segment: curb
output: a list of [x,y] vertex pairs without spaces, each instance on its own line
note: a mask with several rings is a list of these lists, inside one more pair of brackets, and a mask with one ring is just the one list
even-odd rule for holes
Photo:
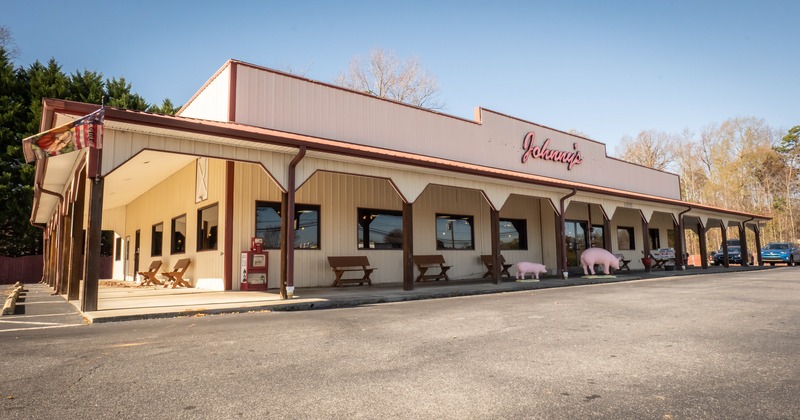
[[16,303],[22,291],[24,291],[23,286],[20,282],[17,282],[14,289],[8,296],[3,307],[1,315],[14,315],[16,308]]

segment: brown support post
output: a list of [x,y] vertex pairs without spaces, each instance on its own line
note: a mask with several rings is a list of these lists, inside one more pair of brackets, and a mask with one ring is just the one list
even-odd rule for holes
[[225,193],[224,246],[223,256],[224,258],[224,286],[225,290],[232,290],[234,264],[233,245],[234,227],[233,229],[234,213],[234,198],[235,164],[233,161],[226,161],[226,189]]
[[88,222],[85,249],[84,279],[82,308],[83,312],[98,310],[99,275],[102,225],[103,196],[104,192],[104,179],[101,175],[101,150],[89,147],[89,168],[86,173],[90,177]]
[[685,270],[685,265],[683,264],[688,264],[688,262],[684,262],[683,256],[686,252],[685,230],[684,215],[689,212],[693,208],[689,207],[687,209],[679,213],[677,218],[676,239],[675,237],[676,246],[679,242],[681,250],[680,253],[681,263],[676,265],[678,270]]
[[83,227],[85,208],[85,195],[86,173],[84,168],[78,176],[77,188],[75,201],[73,204],[73,221],[72,225],[70,274],[67,296],[67,300],[76,300],[80,298],[80,281],[84,276],[82,260],[84,248],[82,243],[84,225]]
[[642,214],[643,246],[643,257],[647,257],[650,256],[651,249],[650,244],[649,229],[649,225],[648,221],[644,217]]
[[68,290],[69,276],[70,250],[70,237],[68,231],[71,233],[72,218],[70,202],[65,201],[64,204],[69,210],[66,215],[62,216],[62,230],[61,251],[59,255],[60,273],[60,281],[59,294],[66,294]]
[[697,228],[698,232],[699,244],[700,251],[701,265],[703,269],[708,269],[708,262],[707,255],[708,257],[706,238],[706,231],[702,224],[703,223],[698,223]]
[[414,289],[414,269],[413,258],[414,252],[413,229],[413,204],[403,202],[403,218],[402,222],[403,226],[403,290],[410,291]]
[[761,251],[761,247],[760,230],[758,226],[759,225],[755,225],[754,230],[756,245],[756,249],[757,263],[760,267],[764,265]]
[[610,220],[605,214],[605,212],[602,212],[603,218],[603,239],[604,247],[607,251],[612,252],[611,229]]
[[674,237],[675,249],[676,265],[675,269],[680,271],[684,270],[684,256],[683,224],[679,222],[674,221],[673,224]]
[[490,211],[491,235],[491,249],[493,265],[492,268],[492,282],[495,284],[500,284],[501,280],[500,276],[502,267],[500,256],[500,246],[499,211],[492,208]]
[[724,221],[720,227],[721,231],[721,238],[722,244],[721,246],[723,254],[723,266],[729,269],[729,254],[727,244],[727,229],[724,224]]
[[739,225],[739,234],[741,251],[742,261],[742,266],[749,266],[749,255],[747,243],[746,232],[746,222]]
[[567,250],[566,237],[566,231],[565,200],[577,194],[577,189],[573,189],[570,193],[564,196],[560,200],[559,212],[558,219],[559,217],[557,232],[559,232],[559,240],[560,244],[559,248],[561,252],[560,259],[560,269],[559,273],[563,278],[563,273],[568,272]]
[[56,247],[57,238],[56,235],[56,227],[55,222],[51,222],[50,243],[50,254],[48,258],[48,275],[49,279],[48,284],[51,288],[55,290],[56,284],[56,262],[55,258],[57,254]]

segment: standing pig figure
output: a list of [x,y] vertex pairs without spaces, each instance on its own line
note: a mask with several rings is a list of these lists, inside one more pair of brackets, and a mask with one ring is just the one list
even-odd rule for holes
[[520,262],[516,264],[516,279],[524,279],[526,274],[531,274],[535,280],[539,280],[539,274],[546,274],[547,272],[545,265],[537,263],[527,262]]
[[588,275],[587,269],[593,275],[595,274],[594,265],[601,265],[604,269],[604,274],[610,274],[609,267],[613,267],[614,269],[619,270],[619,260],[610,252],[602,248],[589,248],[582,252],[580,259],[582,267],[583,267],[584,275]]

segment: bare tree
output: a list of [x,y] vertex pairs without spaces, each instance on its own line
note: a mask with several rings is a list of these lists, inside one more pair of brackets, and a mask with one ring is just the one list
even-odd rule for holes
[[653,130],[640,131],[635,140],[628,136],[624,137],[617,148],[617,153],[621,159],[659,170],[665,170],[674,162],[674,151],[678,139],[674,136],[667,133]]
[[435,99],[439,90],[436,78],[428,73],[421,65],[418,58],[412,57],[405,60],[400,60],[394,52],[381,49],[372,49],[367,62],[363,61],[358,55],[351,60],[348,70],[337,77],[335,83],[340,86],[383,98],[391,99],[434,110],[440,110],[444,108],[444,104]]
[[20,52],[14,40],[10,30],[5,26],[0,26],[0,47],[5,49],[7,57],[13,59],[18,57]]

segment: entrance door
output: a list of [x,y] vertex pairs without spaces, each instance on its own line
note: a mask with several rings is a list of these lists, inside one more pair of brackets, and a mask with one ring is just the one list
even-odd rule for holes
[[134,247],[134,268],[133,272],[135,277],[141,270],[139,268],[140,243],[140,230],[135,230]]
[[587,233],[588,227],[588,223],[584,221],[575,221],[567,220],[565,223],[565,236],[567,248],[567,261],[569,267],[575,267],[580,266],[580,254],[589,246]]

